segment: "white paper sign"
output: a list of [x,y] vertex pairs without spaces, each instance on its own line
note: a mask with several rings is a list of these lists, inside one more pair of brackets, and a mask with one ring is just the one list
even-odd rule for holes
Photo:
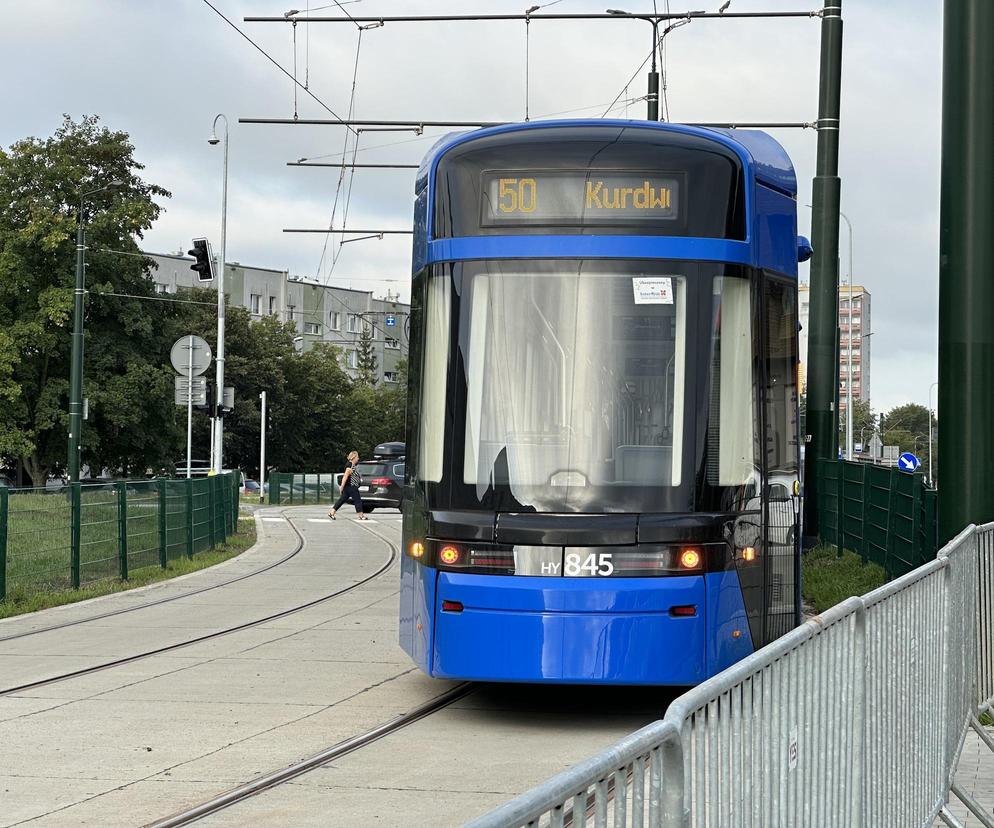
[[636,305],[649,304],[674,304],[671,277],[632,277],[634,300]]

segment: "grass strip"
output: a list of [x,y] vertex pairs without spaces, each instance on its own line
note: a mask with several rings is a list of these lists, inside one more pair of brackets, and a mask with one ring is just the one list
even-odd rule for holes
[[840,556],[835,545],[822,544],[805,553],[802,558],[802,592],[805,602],[811,606],[816,613],[820,613],[852,596],[860,596],[884,584],[887,580],[885,570],[877,564],[863,562],[857,554],[845,549]]
[[41,592],[29,592],[21,586],[9,591],[6,600],[0,602],[0,619],[76,602],[104,595],[125,591],[156,582],[167,580],[221,563],[249,549],[256,541],[256,529],[254,517],[238,519],[237,532],[222,545],[196,554],[192,558],[180,557],[170,560],[165,570],[156,564],[132,570],[126,582],[116,578],[98,581],[82,587],[78,590],[66,589]]

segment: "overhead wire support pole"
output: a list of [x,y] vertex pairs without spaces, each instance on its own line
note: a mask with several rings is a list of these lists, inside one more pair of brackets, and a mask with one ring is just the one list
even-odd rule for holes
[[994,431],[991,427],[991,412],[994,408],[994,329],[990,322],[990,310],[994,303],[994,235],[989,231],[994,221],[994,167],[990,150],[994,143],[994,52],[988,46],[994,39],[994,5],[988,0],[944,0],[939,263],[938,392],[938,454],[943,470],[943,491],[939,501],[939,543],[944,543],[969,523],[981,524],[994,519],[994,476],[989,472],[994,459]]
[[841,185],[838,170],[843,22],[841,15],[841,0],[825,0],[822,18],[817,153],[812,195],[812,255],[810,273],[810,299],[808,357],[808,387],[806,409],[804,487],[804,534],[809,544],[819,535],[818,510],[819,494],[818,461],[835,460],[838,455],[837,406],[836,399],[839,383],[838,320],[840,195]]

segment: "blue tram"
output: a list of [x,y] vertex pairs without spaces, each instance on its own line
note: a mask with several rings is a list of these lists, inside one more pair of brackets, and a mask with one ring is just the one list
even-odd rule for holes
[[492,681],[693,685],[721,670],[798,624],[798,440],[797,263],[811,247],[796,235],[796,178],[786,151],[766,133],[695,128],[665,123],[596,120],[520,123],[447,136],[430,151],[418,172],[415,203],[408,434],[400,608],[400,643],[423,672],[435,677]]

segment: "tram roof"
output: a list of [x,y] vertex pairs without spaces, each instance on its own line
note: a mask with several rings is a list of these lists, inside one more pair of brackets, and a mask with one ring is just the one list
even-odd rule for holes
[[419,191],[424,187],[433,162],[453,147],[468,141],[489,136],[534,129],[596,126],[650,129],[697,136],[718,141],[736,152],[743,160],[749,173],[758,181],[793,196],[797,193],[797,181],[792,162],[784,149],[777,140],[763,131],[753,130],[697,127],[666,122],[607,119],[571,119],[522,122],[466,131],[450,132],[440,138],[427,152],[417,173],[415,190]]

